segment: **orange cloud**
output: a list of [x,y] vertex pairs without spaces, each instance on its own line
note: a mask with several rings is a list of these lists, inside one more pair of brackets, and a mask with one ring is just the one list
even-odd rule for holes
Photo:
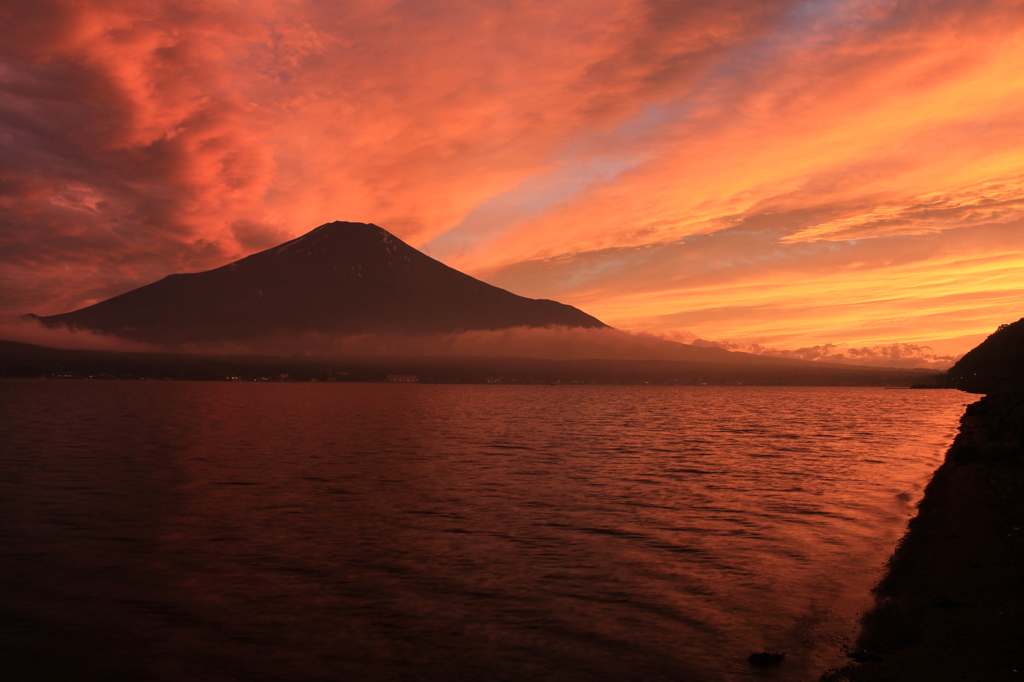
[[0,18],[0,312],[61,313],[176,272],[211,268],[336,219],[374,221],[452,265],[523,294],[561,299],[622,327],[732,341],[790,345],[915,343],[975,335],[1021,315],[1024,287],[1016,283],[1024,202],[1024,13],[1016,2],[740,2],[633,0],[491,3],[276,2],[196,3],[44,0],[6,5]]
[[[691,94],[676,104],[680,111],[654,132],[659,152],[611,182],[602,182],[498,240],[481,242],[455,262],[490,267],[562,253],[658,242],[721,229],[747,216],[843,201],[852,205],[842,220],[866,223],[879,216],[916,206],[941,193],[968,195],[981,183],[1001,182],[1004,201],[1022,198],[1020,146],[1024,131],[1024,16],[1012,6],[982,19],[949,6],[921,4],[919,15],[909,16],[893,3],[892,10],[851,25],[847,16],[835,17],[834,34],[824,33],[830,26],[813,25],[811,34],[739,47],[735,59],[706,84],[708,91]],[[803,226],[792,238],[817,238],[835,232],[827,223]],[[912,233],[922,228],[912,223],[901,228]]]
[[880,367],[894,367],[918,369],[948,369],[959,359],[960,355],[945,355],[937,353],[930,346],[915,344],[895,343],[881,346],[844,348],[836,344],[824,344],[792,350],[767,347],[755,343],[747,344],[697,340],[692,344],[701,347],[714,347],[760,355],[837,364],[850,364]]

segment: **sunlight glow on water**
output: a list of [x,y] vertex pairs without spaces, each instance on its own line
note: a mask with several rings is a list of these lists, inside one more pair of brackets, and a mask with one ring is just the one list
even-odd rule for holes
[[[960,392],[868,389],[715,387],[565,387],[0,381],[0,543],[0,575],[7,598],[0,615],[14,671],[45,679],[709,680],[814,680],[844,644],[931,473],[941,461],[969,396]],[[787,651],[785,664],[768,675],[746,664],[748,654],[766,649]]]

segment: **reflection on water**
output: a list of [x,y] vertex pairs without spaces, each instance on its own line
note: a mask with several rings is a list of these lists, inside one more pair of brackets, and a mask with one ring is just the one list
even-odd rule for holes
[[[957,392],[864,389],[707,387],[565,387],[0,381],[0,629],[0,653],[9,679],[292,680],[654,680],[813,679],[843,644],[928,478],[941,459],[969,396]],[[789,653],[782,667],[768,673],[750,668],[745,657],[766,648]]]

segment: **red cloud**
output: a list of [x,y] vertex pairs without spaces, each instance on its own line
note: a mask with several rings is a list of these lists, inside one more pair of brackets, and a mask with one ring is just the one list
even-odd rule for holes
[[[962,277],[961,292],[1005,291],[1009,238],[999,232],[1019,228],[1022,212],[1019,8],[1012,3],[836,3],[598,0],[506,5],[349,2],[201,4],[45,1],[7,4],[0,25],[0,311],[60,313],[177,272],[207,269],[335,219],[373,221],[418,245],[428,243],[433,254],[459,268],[515,281],[519,292],[558,298],[640,329],[671,330],[665,316],[735,306],[738,293],[731,283],[784,288],[751,319],[772,315],[812,347],[804,320],[830,303],[810,281],[829,263],[828,278],[847,272],[845,292],[861,291],[869,271],[895,291],[909,281],[921,306],[947,295],[950,281]],[[1024,300],[1019,283],[1007,303],[970,322],[945,318],[947,337],[991,329]],[[943,255],[958,250],[971,260],[1001,262],[994,277],[969,277]],[[691,283],[678,244],[697,235],[714,235],[695,250],[708,258]],[[860,310],[879,322],[900,315],[908,335],[921,317],[881,304]],[[911,261],[921,264],[921,277],[893,271]],[[575,278],[583,262],[602,266]]]

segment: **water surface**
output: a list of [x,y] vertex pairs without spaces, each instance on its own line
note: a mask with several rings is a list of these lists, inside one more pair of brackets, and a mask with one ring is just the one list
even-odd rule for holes
[[[0,653],[12,679],[136,680],[809,680],[833,662],[871,600],[869,592],[952,437],[968,395],[957,392],[834,388],[533,386],[0,381]],[[785,664],[767,673],[750,667],[745,657],[764,648],[787,652]]]

